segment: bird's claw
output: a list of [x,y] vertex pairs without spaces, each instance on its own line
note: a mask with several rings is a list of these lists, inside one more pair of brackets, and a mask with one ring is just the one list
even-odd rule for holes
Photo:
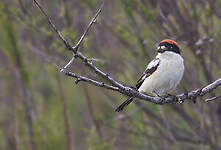
[[169,93],[168,92],[166,96],[169,97],[173,97],[173,99],[174,99],[180,104],[182,104],[184,101],[180,99],[175,95]]

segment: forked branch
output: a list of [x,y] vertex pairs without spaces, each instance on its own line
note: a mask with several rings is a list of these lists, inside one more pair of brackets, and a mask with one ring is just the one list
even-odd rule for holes
[[[33,0],[38,7],[44,15],[46,18],[49,24],[64,44],[67,49],[73,52],[73,56],[72,58],[67,65],[63,68],[59,68],[59,70],[69,77],[75,78],[75,83],[77,83],[81,81],[84,82],[95,85],[96,86],[119,92],[127,96],[131,96],[157,104],[161,104],[172,103],[177,102],[177,101],[181,103],[189,99],[195,99],[199,96],[203,96],[216,88],[221,85],[221,78],[218,79],[212,83],[203,88],[194,90],[190,92],[186,93],[183,93],[175,96],[171,96],[166,98],[156,97],[149,96],[142,93],[140,93],[134,88],[129,87],[122,84],[115,79],[113,78],[107,73],[99,69],[96,65],[91,62],[89,58],[88,58],[78,51],[79,48],[83,41],[85,37],[88,33],[93,24],[95,23],[101,11],[104,4],[103,2],[102,4],[90,22],[82,35],[80,39],[75,46],[71,46],[68,42],[62,35],[62,33],[58,30],[37,0]],[[66,71],[66,68],[73,63],[75,59],[79,58],[85,65],[91,69],[105,80],[110,81],[108,82],[112,84],[104,83],[103,81],[99,81],[82,76],[77,75],[74,73]]]

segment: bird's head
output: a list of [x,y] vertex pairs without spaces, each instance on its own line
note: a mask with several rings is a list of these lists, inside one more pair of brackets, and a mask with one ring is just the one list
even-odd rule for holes
[[173,52],[177,54],[180,54],[180,51],[178,43],[172,40],[168,39],[163,39],[165,40],[162,40],[159,44],[157,48],[158,53],[163,53],[169,51],[169,52]]

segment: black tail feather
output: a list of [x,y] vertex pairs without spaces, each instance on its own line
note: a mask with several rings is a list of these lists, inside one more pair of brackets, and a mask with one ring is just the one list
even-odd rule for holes
[[134,99],[135,98],[131,97],[125,101],[119,106],[118,105],[117,109],[114,110],[117,112],[119,112],[123,110],[124,108],[125,107],[131,103]]

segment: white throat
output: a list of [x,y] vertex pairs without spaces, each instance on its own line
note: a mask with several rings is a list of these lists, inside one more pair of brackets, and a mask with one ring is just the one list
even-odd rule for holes
[[158,58],[162,60],[163,59],[169,60],[173,59],[182,58],[182,56],[181,55],[171,51],[166,51],[163,53],[158,53],[156,57],[157,58]]

